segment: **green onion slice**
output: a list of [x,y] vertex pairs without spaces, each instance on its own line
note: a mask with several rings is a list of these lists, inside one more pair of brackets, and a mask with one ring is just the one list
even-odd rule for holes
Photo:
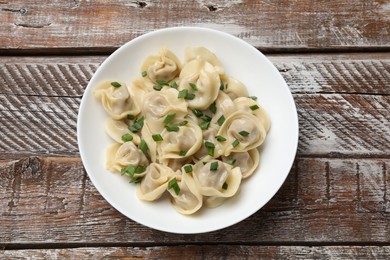
[[128,142],[133,140],[133,136],[131,134],[127,133],[127,134],[122,135],[121,140],[124,142]]
[[215,137],[218,142],[223,142],[227,140],[227,139],[219,135]]
[[223,126],[221,125],[225,122],[225,118],[224,115],[220,115],[222,116],[217,120],[218,125],[221,126]]
[[218,163],[219,162],[215,161],[211,163],[210,166],[210,170],[212,171],[216,171],[218,168]]
[[111,82],[111,86],[116,87],[114,88],[118,88],[122,86],[120,83],[116,82]]
[[177,182],[176,178],[174,178],[170,181],[169,181],[168,185],[168,189],[169,189],[173,188],[176,195],[178,195],[180,192],[180,188]]
[[192,165],[187,165],[185,166],[184,167],[184,171],[187,173],[191,173],[193,170]]
[[257,105],[253,105],[249,107],[251,108],[250,109],[253,111],[259,109],[259,106]]
[[239,134],[244,137],[248,136],[249,134],[249,132],[245,131],[240,131]]
[[161,135],[159,134],[155,134],[153,135],[152,136],[153,140],[157,142],[159,141],[163,141],[163,139]]
[[176,113],[171,113],[173,114],[168,114],[165,118],[163,122],[164,123],[166,124],[171,122],[176,115]]
[[179,127],[175,125],[166,125],[165,128],[168,132],[177,132],[179,131]]
[[236,139],[232,144],[233,148],[234,147],[238,146],[240,142],[238,142],[240,141]]

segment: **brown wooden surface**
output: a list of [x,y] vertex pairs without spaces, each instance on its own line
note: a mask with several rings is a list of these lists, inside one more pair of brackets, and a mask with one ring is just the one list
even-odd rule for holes
[[98,259],[141,259],[184,259],[217,259],[291,259],[292,255],[296,259],[386,259],[390,253],[390,247],[386,246],[383,247],[375,246],[364,247],[360,246],[353,247],[349,246],[330,246],[320,247],[290,246],[248,246],[244,245],[240,246],[236,245],[216,245],[212,246],[205,246],[149,247],[142,248],[136,247],[120,247],[57,249],[43,249],[12,251],[0,251],[0,257],[6,258],[27,259],[66,259],[70,258],[75,259]]
[[[128,258],[169,259],[186,257],[192,259],[291,259],[390,259],[390,4],[388,0],[274,1],[265,0],[203,1],[68,1],[0,0],[0,259],[72,259]],[[124,217],[104,200],[90,181],[79,157],[76,134],[77,113],[86,85],[102,61],[117,47],[139,35],[159,28],[192,25],[218,29],[235,35],[265,52],[287,82],[297,105],[300,129],[297,157],[286,181],[280,190],[266,206],[244,221],[219,231],[195,235],[178,235],[152,230]]]
[[222,30],[237,36],[265,51],[290,50],[339,50],[376,49],[389,50],[390,9],[387,0],[353,0],[321,0],[317,1],[305,0],[296,1],[284,0],[280,1],[260,0],[207,1],[203,0],[191,1],[149,1],[116,1],[112,0],[86,1],[70,1],[60,0],[43,2],[34,0],[0,1],[0,7],[2,30],[0,30],[0,50],[7,51],[35,50],[41,52],[74,52],[76,47],[80,52],[89,51],[110,51],[135,37],[158,28],[189,25],[207,27]]

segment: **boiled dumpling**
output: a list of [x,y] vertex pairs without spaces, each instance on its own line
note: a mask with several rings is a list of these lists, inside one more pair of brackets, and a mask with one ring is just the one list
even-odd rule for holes
[[177,195],[174,189],[167,189],[171,195],[170,201],[174,208],[180,213],[185,215],[192,214],[199,210],[203,203],[203,196],[201,195],[199,190],[190,174],[187,173],[183,170],[182,174],[176,178],[180,191]]
[[167,164],[169,161],[169,159],[174,159],[187,158],[191,156],[199,149],[202,144],[202,131],[199,126],[190,121],[186,125],[178,127],[178,131],[169,131],[168,129],[164,129],[161,134],[163,140],[158,144],[158,152],[161,163]]
[[227,156],[232,152],[241,152],[250,150],[259,146],[262,144],[266,136],[266,132],[261,122],[253,115],[248,112],[242,111],[237,111],[229,116],[225,121],[219,130],[217,134],[224,137],[227,139],[225,143],[224,151],[224,155]]
[[95,89],[94,93],[97,98],[100,99],[106,112],[113,118],[118,120],[124,118],[129,114],[133,115],[137,115],[140,111],[139,107],[135,105],[127,87],[124,82],[111,81],[107,81],[102,83]]
[[106,163],[106,167],[109,171],[114,172],[120,172],[122,168],[126,167],[130,164],[134,166],[138,166],[140,165],[145,166],[148,164],[148,160],[143,153],[133,142],[126,142],[122,144],[117,143],[108,148],[107,152]]
[[244,84],[237,80],[233,78],[228,76],[225,76],[221,79],[223,83],[223,91],[233,100],[239,97],[248,97],[248,92]]
[[143,177],[141,181],[137,186],[136,192],[139,199],[147,201],[152,201],[157,199],[161,197],[164,192],[167,188],[168,182],[170,179],[178,174],[168,167],[157,163],[151,163],[146,169]]
[[214,102],[218,95],[220,84],[220,78],[218,72],[212,64],[202,59],[195,59],[186,64],[183,68],[180,74],[180,79],[179,90],[188,92],[192,97],[190,98],[186,97],[186,99],[190,108],[195,109],[205,110]]
[[269,131],[270,125],[270,121],[268,116],[266,112],[256,101],[251,98],[247,97],[239,97],[233,101],[234,105],[236,106],[237,110],[240,110],[245,111],[252,114],[258,118],[260,120],[264,127],[267,132]]
[[114,140],[118,143],[123,143],[125,142],[122,137],[125,135],[130,135],[132,139],[132,142],[136,144],[137,146],[140,142],[140,137],[136,134],[130,132],[128,128],[128,125],[122,120],[115,120],[111,118],[110,118],[106,120],[105,125],[105,129],[107,134]]
[[220,74],[224,74],[224,69],[222,65],[218,59],[215,54],[206,48],[202,47],[190,47],[185,49],[185,63],[187,63],[193,60],[198,59],[202,59],[213,65],[218,73]]
[[[168,89],[164,89],[160,91],[156,91],[148,93],[144,96],[142,112],[145,116],[145,122],[149,127],[151,132],[154,134],[160,133],[164,129],[166,117],[171,114],[172,115],[172,121],[184,120],[184,117],[187,113],[187,103],[182,99],[178,99],[178,91],[172,87]],[[172,123],[171,121],[168,123]]]
[[181,67],[180,62],[175,54],[165,48],[160,48],[160,54],[158,55],[149,56],[144,62],[141,68],[141,72],[146,72],[147,77],[151,79],[155,84],[159,80],[163,81],[168,82],[172,80],[179,74]]
[[230,165],[218,160],[212,160],[205,164],[201,161],[195,164],[193,168],[193,175],[195,182],[198,186],[202,195],[207,196],[226,197],[230,197],[234,195],[238,190],[241,182],[241,172],[238,166],[234,168]]
[[243,180],[253,174],[254,170],[255,171],[259,164],[259,152],[257,148],[253,148],[255,149],[250,150],[247,152],[232,153],[227,157],[223,156],[222,158],[225,163],[227,163],[231,164],[235,167],[239,167],[241,171]]

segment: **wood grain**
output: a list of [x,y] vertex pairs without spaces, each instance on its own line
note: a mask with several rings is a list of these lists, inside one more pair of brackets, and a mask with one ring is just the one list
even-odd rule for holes
[[109,52],[128,41],[142,34],[160,28],[189,25],[218,29],[234,35],[265,51],[367,50],[366,49],[389,50],[389,33],[390,21],[386,18],[390,15],[388,0],[375,0],[371,1],[357,0],[352,4],[348,0],[316,1],[272,1],[268,0],[204,1],[148,1],[68,1],[60,0],[48,2],[43,7],[40,1],[17,0],[0,2],[0,23],[2,27],[0,31],[0,52],[5,53],[38,52],[42,53]]
[[242,222],[223,230],[195,236],[171,234],[153,230],[131,221],[111,207],[98,193],[84,171],[80,158],[29,157],[18,160],[0,160],[0,246],[7,248],[38,248],[47,245],[51,247],[84,245],[95,246],[148,246],[207,243],[216,244],[277,244],[314,245],[334,243],[350,244],[363,243],[382,243],[388,245],[390,238],[390,224],[388,220],[390,215],[390,161],[386,159],[339,159],[297,158],[295,163],[285,183],[275,197],[261,210]]
[[184,255],[186,259],[285,259],[383,259],[387,259],[390,255],[390,246],[326,246],[322,247],[316,246],[312,247],[302,246],[276,246],[216,245],[214,246],[189,246],[161,247],[109,247],[58,249],[36,249],[11,251],[0,251],[0,257],[4,258],[23,259],[83,259],[87,258],[102,259],[141,259],[182,259]]

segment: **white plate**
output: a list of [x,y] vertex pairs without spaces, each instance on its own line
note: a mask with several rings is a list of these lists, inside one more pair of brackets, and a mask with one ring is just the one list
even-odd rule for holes
[[[103,62],[90,81],[83,96],[80,107],[77,125],[77,132],[80,154],[86,170],[95,187],[110,204],[127,217],[146,226],[163,231],[177,233],[200,233],[212,231],[227,227],[243,220],[262,208],[274,195],[285,181],[293,162],[296,152],[298,140],[298,122],[295,104],[287,85],[278,71],[266,57],[256,49],[244,41],[231,35],[211,29],[192,27],[178,27],[159,30],[145,34],[127,43],[118,49]],[[140,75],[140,67],[144,59],[149,55],[158,53],[159,48],[164,45],[183,60],[185,47],[203,46],[215,53],[223,65],[227,74],[243,82],[247,87],[250,94],[258,97],[258,101],[268,113],[271,121],[271,128],[263,145],[260,157],[260,167],[251,177],[243,181],[240,193],[234,197],[227,200],[222,206],[213,209],[203,208],[199,213],[192,216],[185,216],[176,212],[167,199],[163,199],[157,202],[143,202],[136,197],[134,184],[129,184],[127,178],[107,171],[104,167],[105,150],[112,142],[105,133],[103,124],[107,116],[102,106],[92,93],[93,87],[98,83],[107,79],[115,79],[119,81],[130,82],[136,77]]]

